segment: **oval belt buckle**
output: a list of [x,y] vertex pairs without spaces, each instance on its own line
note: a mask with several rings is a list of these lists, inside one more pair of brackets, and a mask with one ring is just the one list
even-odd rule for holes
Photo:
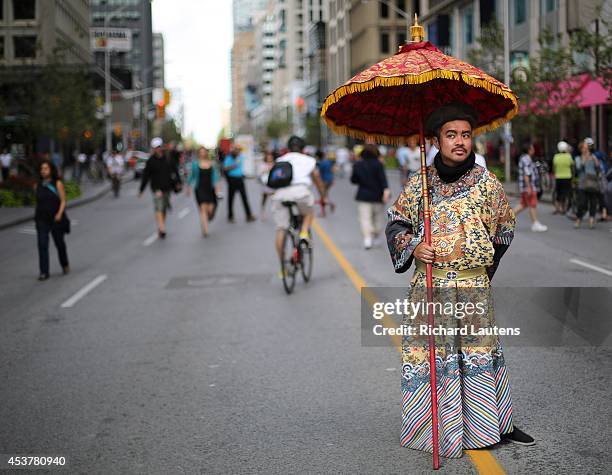
[[453,280],[457,278],[457,272],[453,271],[450,271],[446,273],[446,275],[448,280]]

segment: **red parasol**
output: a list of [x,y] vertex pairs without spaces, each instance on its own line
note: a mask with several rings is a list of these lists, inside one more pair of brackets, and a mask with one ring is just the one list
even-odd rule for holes
[[[406,142],[409,137],[418,135],[420,142],[425,238],[426,244],[431,244],[431,213],[429,205],[423,123],[430,113],[444,105],[455,102],[467,103],[478,112],[478,121],[473,133],[477,134],[497,128],[518,113],[518,100],[509,87],[473,66],[443,53],[429,42],[423,41],[424,29],[419,24],[415,13],[415,22],[411,29],[411,41],[400,48],[398,53],[366,69],[332,92],[323,103],[321,115],[329,127],[337,133],[365,140],[396,145]],[[433,468],[439,469],[436,384],[434,335],[429,335],[430,377],[432,412]],[[432,265],[427,263],[426,270],[427,294],[430,301],[432,294]],[[433,327],[433,315],[429,314],[429,325]]]

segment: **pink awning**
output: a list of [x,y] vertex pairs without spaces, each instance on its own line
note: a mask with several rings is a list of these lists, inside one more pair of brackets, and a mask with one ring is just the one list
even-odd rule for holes
[[580,91],[576,99],[578,99],[578,107],[581,108],[612,103],[612,92],[605,87],[600,79],[593,79],[589,78],[589,79]]
[[594,79],[588,74],[582,74],[568,79],[558,84],[546,82],[536,84],[535,88],[540,90],[540,95],[546,99],[536,98],[532,99],[527,103],[523,102],[520,106],[520,113],[525,114],[528,110],[535,113],[544,115],[557,113],[562,108],[573,106],[581,108],[612,103],[612,92],[606,89],[601,78]]

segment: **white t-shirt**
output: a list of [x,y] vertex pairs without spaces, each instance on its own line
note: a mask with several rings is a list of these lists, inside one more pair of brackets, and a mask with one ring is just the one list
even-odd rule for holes
[[311,174],[316,166],[316,161],[313,157],[297,152],[290,152],[278,158],[277,161],[283,161],[291,163],[292,167],[292,177],[291,186],[296,185],[303,185],[310,186],[312,183]]
[[[427,154],[426,160],[426,164],[428,167],[432,165],[434,161],[435,156],[439,150],[433,143],[430,149]],[[480,154],[475,153],[475,163],[483,167],[483,168],[487,169],[485,157]]]
[[340,165],[341,165],[349,161],[349,154],[350,156],[348,149],[344,148],[345,147],[341,147],[336,150],[336,162]]
[[0,158],[1,166],[4,168],[9,168],[11,165],[12,160],[12,156],[9,152],[5,154],[0,154]]
[[419,170],[421,166],[421,162],[420,147],[416,147],[413,149],[407,148],[406,157],[406,164],[410,172],[414,172]]
[[115,174],[122,174],[124,170],[124,158],[120,155],[113,155],[108,157],[106,163],[108,168],[110,169],[110,173]]

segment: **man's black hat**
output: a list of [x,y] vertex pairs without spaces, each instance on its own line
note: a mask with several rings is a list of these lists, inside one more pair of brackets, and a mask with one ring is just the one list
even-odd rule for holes
[[440,107],[431,113],[426,120],[425,125],[425,134],[429,137],[438,136],[439,131],[444,124],[450,121],[457,120],[463,120],[468,121],[473,128],[476,126],[478,118],[477,112],[469,105],[457,102],[455,103],[450,103]]

